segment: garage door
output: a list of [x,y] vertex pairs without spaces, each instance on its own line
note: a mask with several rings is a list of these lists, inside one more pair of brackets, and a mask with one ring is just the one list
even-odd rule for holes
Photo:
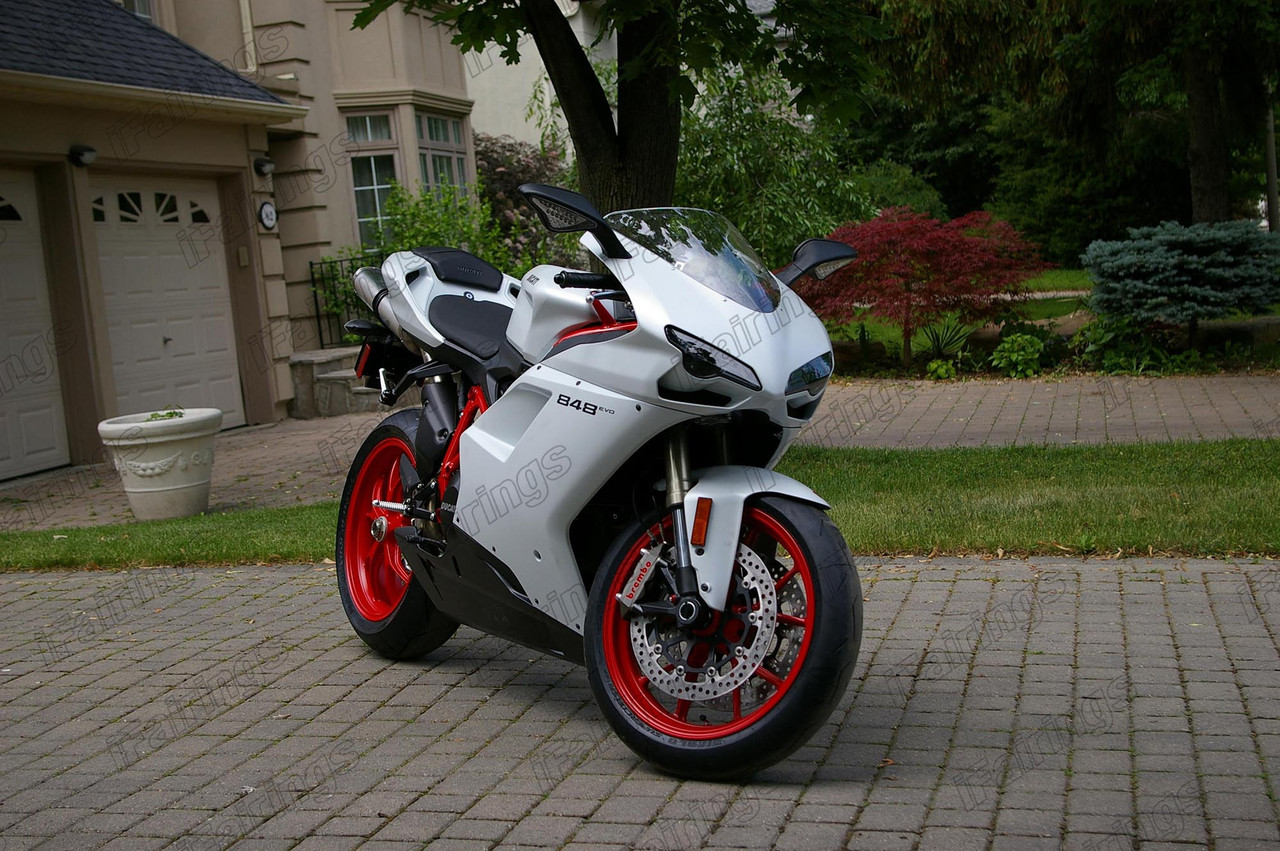
[[245,423],[235,348],[226,263],[221,244],[215,239],[208,244],[211,249],[199,262],[190,248],[192,227],[219,222],[219,211],[215,182],[119,176],[97,178],[91,183],[92,210],[96,229],[119,414],[159,409],[175,403],[185,407],[217,407],[224,411],[224,428]]
[[55,331],[51,317],[34,178],[29,172],[0,171],[0,360],[0,480],[69,463],[69,452],[56,358],[59,348],[74,343]]

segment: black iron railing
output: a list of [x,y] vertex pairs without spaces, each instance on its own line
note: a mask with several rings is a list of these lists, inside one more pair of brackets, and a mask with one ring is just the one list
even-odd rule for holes
[[355,318],[374,318],[372,313],[357,294],[352,283],[352,276],[357,269],[363,266],[379,267],[384,259],[379,253],[338,259],[328,259],[310,262],[310,273],[316,321],[321,348],[348,345],[355,341],[344,339],[343,325],[349,320]]

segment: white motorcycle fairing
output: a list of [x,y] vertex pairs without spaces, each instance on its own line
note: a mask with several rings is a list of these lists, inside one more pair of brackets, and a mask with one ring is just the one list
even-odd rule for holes
[[768,469],[742,466],[723,466],[692,471],[696,482],[683,499],[687,516],[695,517],[699,499],[711,499],[705,543],[691,550],[692,564],[698,576],[700,590],[705,601],[716,610],[723,609],[736,557],[745,503],[750,497],[763,494],[778,494],[827,509],[831,506],[809,488],[796,480]]
[[[765,270],[758,271],[776,286],[776,304],[767,306],[732,297],[689,274],[708,270],[662,256],[621,231],[614,234],[624,251],[610,253],[594,233],[584,233],[580,243],[600,260],[622,287],[635,317],[601,328],[592,295],[554,282],[563,267],[537,265],[519,281],[464,253],[444,248],[392,253],[378,275],[355,276],[362,295],[399,334],[453,364],[457,353],[448,328],[436,328],[437,304],[469,302],[478,310],[511,309],[505,327],[505,350],[487,360],[487,370],[500,361],[513,379],[499,394],[490,371],[485,372],[486,396],[498,398],[460,434],[456,499],[451,503],[452,535],[471,540],[506,589],[523,603],[579,635],[583,632],[588,577],[596,565],[580,563],[569,531],[584,509],[638,449],[677,425],[742,413],[766,423],[771,435],[752,463],[698,469],[682,502],[690,518],[701,496],[713,499],[706,543],[689,551],[703,601],[716,611],[724,608],[745,501],[755,495],[772,492],[825,508],[827,504],[805,486],[770,470],[819,405],[830,369],[831,347],[822,322],[790,288]],[[715,347],[744,365],[746,380],[690,374],[672,330]],[[804,367],[825,361],[828,367],[816,380],[796,381]],[[664,492],[667,484],[660,478],[637,483]],[[440,251],[462,263],[437,268]]]
[[527,371],[461,438],[461,470],[454,524],[511,569],[531,605],[580,634],[586,610],[586,587],[568,536],[571,523],[623,461],[618,448],[639,446],[687,417],[682,412],[636,401],[543,364]]
[[[789,287],[781,286],[780,304],[771,314],[745,307],[706,287],[635,242],[623,238],[632,260],[609,259],[589,233],[581,239],[624,284],[635,311],[637,327],[616,338],[556,351],[539,331],[534,308],[550,303],[563,322],[575,317],[571,292],[556,287],[551,278],[557,267],[537,267],[526,275],[507,335],[524,355],[554,353],[518,378],[500,399],[462,435],[460,480],[455,524],[511,570],[532,606],[580,634],[585,610],[584,565],[578,563],[566,531],[582,509],[634,450],[679,422],[746,408],[763,411],[781,427],[779,442],[767,461],[775,464],[816,407],[826,386],[786,391],[794,369],[830,353],[830,344],[820,320]],[[827,508],[827,504],[802,484],[766,469],[739,466],[700,470],[694,492],[716,498],[708,544],[691,554],[703,598],[712,609],[722,609],[734,560],[733,537],[741,522],[744,502],[755,494],[774,492]],[[680,329],[717,344],[752,368],[763,387],[757,391],[720,379],[699,380],[682,371],[680,354],[663,332],[677,322]],[[726,399],[716,406],[687,401],[706,388]],[[547,495],[542,498],[537,478],[553,465],[557,477],[545,474]],[[519,485],[538,496],[530,502]],[[692,494],[684,500],[690,508],[697,503]],[[589,310],[578,297],[581,317]]]

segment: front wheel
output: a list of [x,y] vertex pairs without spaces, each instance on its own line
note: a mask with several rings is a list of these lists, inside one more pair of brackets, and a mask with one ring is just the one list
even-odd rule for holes
[[[741,779],[782,759],[806,741],[827,718],[843,694],[858,656],[862,622],[861,586],[846,543],[828,516],[814,507],[785,498],[763,497],[747,503],[727,602],[723,609],[691,628],[680,628],[672,617],[627,614],[618,596],[635,579],[640,560],[674,563],[670,513],[631,526],[612,546],[595,578],[589,600],[586,653],[589,681],[600,707],[617,734],[638,754],[671,774],[706,780]],[[659,570],[645,583],[639,603],[673,599],[669,580]]]
[[401,467],[413,463],[414,453],[410,436],[394,423],[385,422],[374,429],[357,452],[344,487],[338,521],[335,560],[340,596],[344,609],[355,632],[371,648],[388,659],[417,658],[440,646],[454,634],[458,624],[434,608],[402,557],[394,533],[407,522],[402,514],[373,506],[373,501],[402,502],[404,498]]

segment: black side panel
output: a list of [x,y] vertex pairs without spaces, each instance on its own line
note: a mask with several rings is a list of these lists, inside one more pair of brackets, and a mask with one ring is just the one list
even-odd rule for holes
[[435,556],[416,546],[407,539],[414,533],[410,526],[395,531],[400,547],[414,574],[435,607],[451,618],[480,630],[580,664],[584,663],[583,637],[534,607],[518,586],[510,569],[449,524],[445,533],[447,545],[443,556]]
[[440,280],[458,285],[478,288],[491,292],[498,292],[501,287],[503,275],[496,267],[468,252],[456,248],[438,247],[418,247],[412,252],[428,261]]
[[502,395],[510,384],[529,367],[505,338],[499,343],[494,355],[487,359],[481,359],[448,340],[442,346],[431,349],[430,353],[433,360],[448,364],[464,374],[470,383],[482,387],[487,400],[492,404]]
[[442,458],[456,424],[456,388],[452,379],[424,384],[422,388],[423,407],[419,418],[416,422],[417,433],[414,438],[415,450],[428,479]]

